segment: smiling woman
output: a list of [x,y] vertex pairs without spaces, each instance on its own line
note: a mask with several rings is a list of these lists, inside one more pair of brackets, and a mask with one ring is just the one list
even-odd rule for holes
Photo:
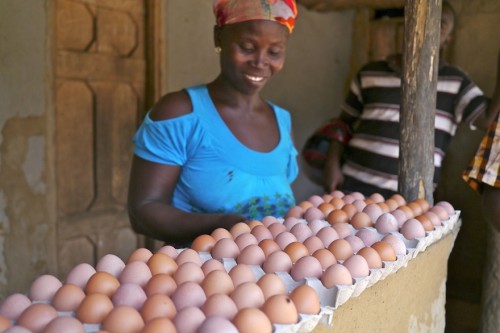
[[258,0],[239,1],[233,0],[219,0],[214,2],[216,25],[214,29],[214,47],[220,58],[220,73],[213,81],[170,93],[162,97],[148,113],[134,138],[135,149],[130,181],[128,208],[130,219],[135,231],[175,245],[192,241],[195,237],[221,227],[227,229],[239,222],[252,219],[260,219],[267,215],[282,216],[296,203],[290,185],[298,174],[297,155],[291,136],[291,117],[287,111],[261,97],[260,93],[269,80],[283,68],[288,38],[293,29],[297,12],[295,2],[291,0],[266,1]]

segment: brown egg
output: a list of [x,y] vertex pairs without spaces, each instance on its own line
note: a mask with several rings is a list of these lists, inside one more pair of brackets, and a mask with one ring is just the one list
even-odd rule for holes
[[201,267],[202,270],[205,276],[209,273],[214,270],[221,270],[225,271],[224,264],[223,266],[222,262],[216,259],[211,258],[203,263]]
[[213,316],[211,317],[207,317],[203,322],[198,329],[197,333],[211,333],[215,332],[220,333],[238,333],[237,329],[232,322],[225,318],[217,316]]
[[312,195],[306,200],[312,203],[314,207],[318,207],[321,203],[324,203],[324,198],[318,195]]
[[148,282],[144,288],[147,296],[150,297],[153,295],[158,293],[167,295],[168,296],[172,295],[177,286],[177,284],[172,276],[164,273],[160,273],[153,276]]
[[206,317],[219,316],[227,319],[232,320],[237,313],[238,309],[236,305],[232,299],[226,294],[215,293],[209,296],[206,301],[201,308],[204,313]]
[[382,259],[381,258],[377,251],[373,248],[369,246],[366,246],[357,252],[357,254],[363,257],[366,261],[370,269],[379,269],[383,267]]
[[340,209],[335,209],[337,210],[333,210],[327,217],[326,220],[332,225],[339,223],[346,223],[349,221],[349,217],[347,213],[344,211]]
[[177,285],[179,285],[185,282],[190,281],[197,283],[201,283],[205,276],[200,266],[195,263],[191,262],[185,262],[179,266],[172,276],[174,279]]
[[288,254],[292,262],[293,263],[294,263],[299,259],[302,257],[309,255],[309,251],[305,245],[299,242],[292,242],[286,246],[284,250],[284,252]]
[[318,210],[319,208],[323,214],[323,216],[328,216],[329,213],[335,209],[335,208],[331,203],[327,202],[323,202],[318,206]]
[[356,212],[352,217],[350,221],[350,223],[354,228],[359,230],[359,229],[367,227],[371,227],[373,224],[371,218],[366,213],[362,212]]
[[85,293],[87,294],[98,293],[103,294],[109,297],[111,297],[120,285],[119,281],[116,277],[109,273],[104,271],[100,271],[91,276],[85,288]]
[[322,267],[323,271],[324,270],[328,267],[336,263],[337,263],[337,261],[335,257],[332,252],[331,252],[327,249],[323,248],[316,251],[311,255],[316,258],[320,263]]
[[265,298],[261,288],[254,282],[246,282],[237,286],[230,295],[231,299],[232,299],[239,310],[250,307],[259,308],[264,304]]
[[420,204],[414,201],[413,202],[409,202],[407,205],[413,212],[413,216],[421,215],[424,212]]
[[187,307],[195,306],[196,307],[200,307],[206,300],[206,296],[204,291],[200,284],[191,281],[187,281],[179,285],[172,295],[171,298],[175,305],[178,312]]
[[299,205],[304,211],[309,208],[314,206],[311,202],[307,201],[303,201],[299,203]]
[[58,316],[57,312],[51,305],[43,303],[35,303],[26,308],[25,310],[19,317],[16,323],[17,325],[22,326],[30,330],[34,333],[38,333],[43,331],[46,326],[55,318]]
[[224,238],[228,238],[232,239],[233,238],[231,234],[227,229],[223,228],[218,228],[213,231],[212,231],[211,235],[214,239],[216,242]]
[[387,206],[389,210],[389,212],[391,212],[397,209],[399,206],[397,201],[393,199],[390,198],[386,200],[385,203]]
[[387,213],[390,212],[390,209],[388,205],[384,202],[380,202],[376,204],[381,208],[383,213]]
[[62,285],[61,281],[52,275],[46,274],[38,277],[33,281],[29,290],[28,297],[33,301],[50,302],[57,291]]
[[6,297],[0,304],[0,314],[6,318],[12,321],[16,321],[23,311],[31,305],[31,301],[26,295],[19,293],[15,293]]
[[135,309],[131,307],[125,306],[120,306],[112,309],[108,315],[104,320],[102,324],[102,328],[110,332],[131,333],[138,333],[142,330],[144,326],[144,322],[139,312]]
[[212,249],[211,254],[212,257],[219,260],[223,258],[235,258],[239,255],[240,251],[238,246],[234,241],[233,239],[227,238],[223,238],[219,240],[218,240]]
[[406,205],[406,201],[403,196],[402,196],[399,194],[395,194],[390,197],[390,198],[394,200],[398,203],[398,206]]
[[333,206],[335,210],[339,210],[347,203],[341,198],[335,197],[331,199],[329,203]]
[[212,236],[204,234],[197,236],[193,241],[191,245],[191,248],[196,251],[201,252],[210,252],[210,251],[213,247],[214,246],[216,241],[215,240]]
[[116,290],[111,299],[114,307],[123,306],[127,306],[135,308],[137,310],[139,310],[147,299],[147,295],[142,287],[136,284],[132,283],[124,283]]
[[305,210],[304,209],[303,207],[299,206],[294,206],[289,209],[285,215],[285,218],[291,217],[302,218],[303,215]]
[[288,295],[282,294],[277,294],[267,298],[261,309],[268,317],[273,324],[293,324],[297,323],[299,318],[297,309],[294,303]]
[[173,322],[176,328],[178,333],[197,333],[198,329],[206,318],[202,310],[197,307],[191,306],[183,309],[178,312],[176,317],[174,318]]
[[273,236],[269,229],[265,226],[263,225],[259,225],[253,228],[252,227],[251,233],[257,240],[258,244],[259,243],[264,240],[272,240],[273,238]]
[[[104,271],[109,273],[116,277],[118,277],[121,272],[125,266],[125,263],[118,256],[111,254],[106,254],[97,263],[95,271]],[[66,282],[69,283],[73,283],[67,280]]]
[[264,226],[262,222],[258,220],[251,220],[248,222],[247,223],[251,231],[257,226]]
[[176,316],[177,312],[175,305],[169,296],[162,294],[155,294],[147,298],[140,310],[140,313],[145,323],[147,323],[156,318],[162,317],[167,318],[171,320]]
[[202,263],[200,256],[198,252],[190,248],[185,248],[187,249],[184,249],[180,252],[175,260],[178,266],[179,266],[186,262],[192,262],[201,267]]
[[251,230],[247,223],[241,222],[239,222],[232,226],[229,230],[231,235],[232,235],[233,239],[235,239],[241,234],[246,233],[250,233]]
[[423,213],[427,211],[430,207],[430,205],[428,201],[426,199],[422,198],[419,198],[414,201],[414,202],[418,204],[422,209]]
[[137,284],[142,287],[144,287],[150,279],[152,275],[151,271],[146,263],[142,261],[133,261],[126,264],[120,275],[117,279],[122,283],[130,283]]
[[262,265],[262,269],[267,273],[278,272],[289,272],[292,266],[292,261],[290,257],[286,252],[280,250],[275,252],[274,252],[264,261]]
[[434,225],[430,219],[425,215],[422,214],[415,217],[416,220],[420,221],[425,231],[433,231],[434,229]]
[[290,298],[294,303],[299,313],[314,315],[317,315],[320,311],[320,306],[321,306],[319,297],[315,289],[308,285],[304,285],[297,286],[290,294]]
[[86,263],[81,263],[72,268],[68,274],[65,281],[66,284],[72,284],[78,286],[83,290],[89,279],[97,271],[90,264]]
[[379,193],[374,193],[369,196],[369,198],[370,198],[376,203],[380,203],[385,201],[385,198]]
[[177,258],[178,254],[178,252],[176,248],[171,245],[164,245],[156,252],[158,253],[162,253],[166,254],[175,260]]
[[240,333],[253,333],[257,332],[262,333],[273,333],[273,328],[272,323],[264,312],[257,308],[247,308],[240,310],[233,320],[234,325],[235,325]]
[[57,291],[52,300],[52,304],[56,310],[61,312],[70,311],[75,311],[85,297],[85,294],[82,289],[72,284],[65,284]]
[[390,213],[396,218],[396,219],[398,223],[398,227],[401,228],[401,227],[408,219],[407,214],[402,210],[398,208]]
[[[1,315],[0,316],[0,332],[3,332],[9,328],[12,327],[12,324],[10,320],[5,317]],[[84,333],[83,331],[82,333]]]
[[292,266],[290,270],[290,274],[294,281],[299,281],[307,277],[311,277],[320,278],[322,274],[323,269],[319,260],[312,256],[308,255],[298,259]]
[[336,285],[352,285],[353,281],[352,277],[349,271],[346,267],[341,264],[336,263],[332,265],[325,270],[322,275],[321,280],[322,284],[327,288],[332,288]]
[[148,266],[153,276],[162,273],[171,275],[175,272],[178,267],[178,265],[176,261],[167,255],[163,253],[154,253],[147,262],[147,266]]
[[325,248],[329,246],[333,241],[340,238],[336,230],[329,226],[323,228],[318,231],[316,235],[322,242]]
[[322,197],[325,203],[326,202],[330,202],[333,198],[333,196],[332,195],[327,193],[328,194],[323,194]]
[[234,289],[234,285],[230,275],[225,271],[217,270],[209,273],[204,279],[201,284],[206,296],[208,297],[214,294],[219,293],[229,295]]
[[341,209],[347,213],[348,217],[349,220],[353,219],[352,218],[358,211],[355,205],[351,203],[347,203],[349,204],[345,204]]
[[276,251],[281,250],[279,246],[274,240],[270,239],[265,239],[261,241],[260,241],[258,245],[260,246],[263,251],[266,257],[267,257],[272,253]]
[[145,263],[146,263],[153,254],[149,249],[145,248],[139,248],[135,250],[134,250],[128,258],[126,262],[127,263],[129,263],[135,261],[141,261]]
[[43,331],[43,333],[62,333],[60,332],[69,333],[86,333],[85,329],[82,323],[77,319],[73,317],[57,317],[48,324]]
[[93,293],[88,295],[84,298],[79,306],[76,311],[76,316],[81,322],[89,324],[100,324],[108,314],[113,308],[112,302],[110,298],[104,294],[97,293]]
[[394,250],[390,244],[384,241],[378,241],[371,245],[371,247],[377,251],[383,261],[394,261],[397,259],[396,254]]
[[237,265],[231,268],[228,274],[233,282],[233,284],[235,288],[239,285],[245,282],[256,282],[256,278],[254,273],[250,267],[248,265],[244,264],[237,264]]
[[413,218],[415,215],[413,209],[412,209],[408,206],[407,205],[403,205],[398,208],[398,210],[400,210],[404,212],[407,218],[408,219]]
[[156,318],[146,323],[143,329],[140,333],[177,333],[177,330],[175,326],[171,320],[167,318]]
[[339,260],[345,260],[354,254],[351,244],[346,240],[344,239],[338,239],[334,241],[328,246],[328,250],[333,253],[336,259]]
[[257,282],[257,284],[261,289],[263,293],[266,300],[273,295],[282,294],[286,294],[286,288],[284,283],[276,274],[272,273],[267,273],[261,276]]

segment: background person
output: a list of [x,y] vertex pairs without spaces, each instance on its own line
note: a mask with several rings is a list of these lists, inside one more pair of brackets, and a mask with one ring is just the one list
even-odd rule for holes
[[[397,192],[399,145],[400,130],[399,126],[401,97],[402,54],[388,56],[387,60],[368,63],[359,71],[353,80],[347,97],[341,108],[341,115],[320,128],[306,143],[302,152],[307,165],[303,169],[312,181],[322,186],[327,193],[339,188],[347,193],[357,191],[367,195],[377,192],[387,197]],[[462,122],[485,129],[495,115],[488,106],[488,99],[460,68],[446,63],[442,58],[443,51],[451,41],[455,22],[455,13],[450,5],[444,1],[442,8],[440,39],[440,58],[438,71],[434,161],[435,165],[434,184],[439,182],[441,165],[457,127]]]
[[135,231],[174,245],[191,241],[198,235],[208,233],[219,227],[228,229],[236,223],[250,219],[259,219],[267,215],[283,216],[295,201],[290,185],[298,174],[297,153],[292,140],[290,114],[285,110],[262,98],[261,91],[270,79],[281,70],[284,64],[287,41],[293,29],[297,13],[296,3],[291,0],[268,1],[256,0],[216,0],[213,7],[217,22],[213,32],[216,52],[220,53],[220,74],[211,82],[168,94],[161,98],[146,116],[134,139],[135,148],[131,173],[128,204],[130,220]]

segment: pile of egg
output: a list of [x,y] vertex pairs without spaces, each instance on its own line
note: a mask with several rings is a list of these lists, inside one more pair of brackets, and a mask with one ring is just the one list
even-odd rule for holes
[[[154,253],[144,248],[139,248],[124,262],[113,254],[104,255],[94,267],[85,263],[75,266],[63,282],[51,275],[43,275],[34,280],[27,295],[18,293],[8,296],[0,305],[0,332],[13,333],[52,333],[56,332],[77,333],[135,333],[274,332],[277,325],[294,325],[307,316],[319,314],[322,306],[318,289],[302,282],[310,278],[319,280],[323,288],[332,288],[342,285],[351,285],[359,278],[369,276],[370,270],[384,268],[384,263],[397,260],[397,256],[407,254],[406,241],[423,237],[455,212],[448,202],[440,202],[431,207],[423,198],[407,203],[401,195],[395,195],[386,200],[378,193],[366,198],[358,192],[346,195],[339,191],[321,196],[316,195],[290,209],[284,219],[268,216],[259,221],[235,224],[230,230],[219,228],[208,234],[197,237],[189,248],[181,249],[165,246]],[[293,284],[283,280],[283,274],[289,277]]]

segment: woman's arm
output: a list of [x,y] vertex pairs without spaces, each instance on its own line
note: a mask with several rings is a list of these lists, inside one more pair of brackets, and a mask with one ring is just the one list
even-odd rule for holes
[[229,229],[235,224],[245,220],[244,216],[234,215],[212,214],[197,214],[184,212],[171,205],[172,195],[180,173],[181,167],[164,165],[148,161],[134,155],[131,172],[128,199],[128,211],[131,223],[134,231],[156,239],[162,240],[170,244],[181,244],[192,241],[195,237],[201,234],[209,234],[218,227]]

